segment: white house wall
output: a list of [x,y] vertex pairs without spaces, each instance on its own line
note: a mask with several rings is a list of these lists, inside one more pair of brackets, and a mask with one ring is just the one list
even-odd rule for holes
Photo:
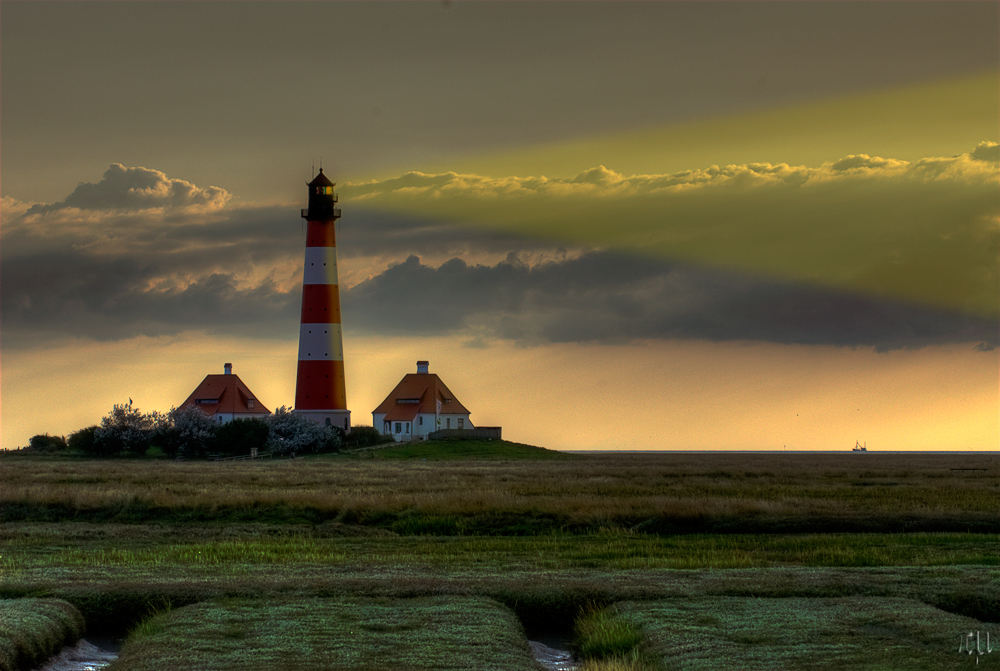
[[235,419],[266,419],[269,413],[216,413],[211,416],[214,421],[219,424],[231,422]]
[[[398,442],[420,439],[426,439],[427,435],[434,431],[450,428],[458,429],[459,419],[463,420],[463,429],[475,429],[470,419],[470,414],[448,415],[437,416],[437,423],[433,414],[420,414],[410,422],[391,422],[387,433],[384,426],[386,415],[373,413],[373,427],[384,435],[390,435]],[[395,431],[397,423],[400,424],[400,431]],[[409,431],[406,429],[409,423]]]
[[459,419],[463,420],[463,429],[471,429],[475,428],[471,422],[469,414],[450,414],[446,415],[439,415],[437,425],[433,430],[459,429]]

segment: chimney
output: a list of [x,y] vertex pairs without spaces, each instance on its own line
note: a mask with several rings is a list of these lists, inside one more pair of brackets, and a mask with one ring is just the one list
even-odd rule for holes
[[417,361],[417,374],[427,374],[428,370],[429,362],[427,361]]
[[224,366],[224,371],[226,375],[232,374],[232,364],[230,363],[225,363]]

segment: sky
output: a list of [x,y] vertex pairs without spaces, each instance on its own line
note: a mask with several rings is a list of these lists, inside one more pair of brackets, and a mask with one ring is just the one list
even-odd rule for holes
[[1000,450],[1000,65],[1000,5],[992,2],[551,2],[361,2],[38,3],[6,0],[0,7],[0,448],[24,446],[34,434],[66,435],[92,424],[129,397],[141,410],[170,410],[227,361],[269,409],[293,404],[304,241],[305,184],[319,167],[339,185],[338,245],[348,403],[355,424],[371,424],[371,412],[418,360],[426,360],[470,411],[476,425],[501,426],[507,439],[559,449],[849,450],[858,439],[873,450]]

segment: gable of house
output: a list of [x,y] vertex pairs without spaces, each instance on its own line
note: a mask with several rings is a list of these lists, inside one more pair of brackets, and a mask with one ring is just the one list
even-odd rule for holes
[[[192,406],[197,407],[209,416],[224,415],[237,416],[241,415],[249,417],[270,415],[271,411],[262,404],[237,375],[230,373],[208,375],[178,408],[184,408]],[[227,366],[227,371],[232,368]]]
[[438,376],[428,372],[428,361],[418,361],[416,373],[407,374],[372,413],[374,426],[385,434],[394,436],[396,440],[421,439],[440,428],[473,429],[469,410],[460,402]]
[[463,406],[436,374],[426,373],[412,373],[406,375],[380,405],[374,410],[372,414],[385,414],[384,421],[412,421],[418,414],[457,415],[469,415],[470,411]]

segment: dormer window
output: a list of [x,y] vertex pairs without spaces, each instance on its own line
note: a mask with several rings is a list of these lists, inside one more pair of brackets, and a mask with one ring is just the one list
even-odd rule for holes
[[249,399],[247,403],[248,410],[249,409],[254,409],[254,399]]

